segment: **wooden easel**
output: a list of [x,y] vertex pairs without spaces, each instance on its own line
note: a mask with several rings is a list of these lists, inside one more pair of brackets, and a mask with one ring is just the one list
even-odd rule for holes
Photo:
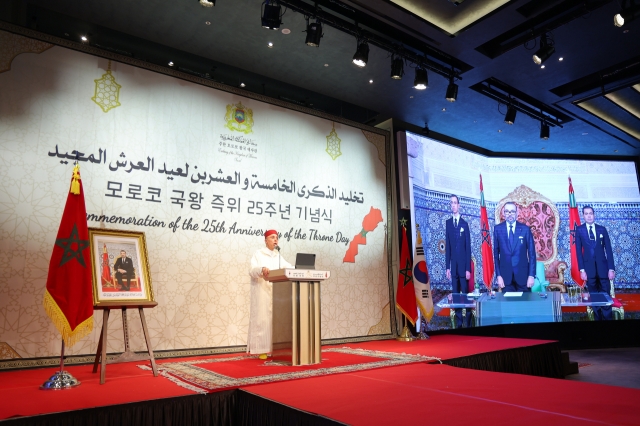
[[[100,384],[104,384],[106,375],[106,364],[111,364],[136,361],[150,360],[154,377],[158,377],[158,373],[152,348],[151,347],[150,338],[145,318],[143,309],[156,307],[158,302],[136,302],[132,303],[118,302],[107,302],[93,307],[103,310],[103,324],[93,368],[93,373],[97,372],[98,366],[100,363]],[[125,351],[115,359],[107,361],[106,357],[108,322],[111,309],[122,309],[122,314]],[[127,315],[127,309],[138,308],[146,343],[148,355],[138,354],[134,352],[130,351]]]

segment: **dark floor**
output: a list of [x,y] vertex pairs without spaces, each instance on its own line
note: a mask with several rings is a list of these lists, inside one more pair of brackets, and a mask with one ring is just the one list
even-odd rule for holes
[[570,362],[579,362],[579,374],[575,374],[566,376],[566,380],[571,380],[594,383],[619,386],[640,389],[640,348],[637,347],[633,348],[600,349],[578,350],[574,350],[568,351]]

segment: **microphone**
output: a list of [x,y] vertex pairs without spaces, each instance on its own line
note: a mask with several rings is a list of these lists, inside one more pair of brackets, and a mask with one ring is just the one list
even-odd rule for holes
[[279,245],[277,245],[274,247],[277,251],[281,251],[279,250],[281,249]]
[[281,269],[280,262],[280,249],[279,245],[276,245],[274,248],[279,252],[278,257],[278,269]]

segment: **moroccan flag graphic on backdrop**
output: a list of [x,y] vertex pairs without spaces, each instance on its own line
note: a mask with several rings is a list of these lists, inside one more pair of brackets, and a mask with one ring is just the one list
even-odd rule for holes
[[399,309],[411,323],[415,325],[418,317],[416,299],[412,274],[412,261],[409,253],[406,229],[403,225],[399,270],[396,298],[396,305]]
[[575,233],[577,228],[580,224],[580,218],[576,202],[571,179],[569,176],[569,223],[570,237],[571,259],[571,276],[575,283],[582,287],[584,286],[584,282],[581,278],[577,259],[577,255],[575,241],[576,237]]
[[421,233],[419,229],[417,231],[417,241],[415,247],[413,262],[414,262],[413,275],[414,288],[417,302],[423,317],[429,322],[434,313],[434,309],[432,295],[430,285],[430,278],[428,268],[425,257]]
[[51,257],[43,305],[47,314],[61,334],[66,345],[71,346],[91,332],[93,327],[92,275],[90,259],[89,241],[84,197],[78,164],[73,169],[70,192],[69,192]]
[[481,244],[482,264],[483,270],[483,278],[485,286],[489,289],[492,287],[492,283],[494,272],[494,263],[490,229],[486,209],[482,179],[482,175],[480,175],[480,192],[481,196],[480,203],[480,214],[481,236],[482,239]]

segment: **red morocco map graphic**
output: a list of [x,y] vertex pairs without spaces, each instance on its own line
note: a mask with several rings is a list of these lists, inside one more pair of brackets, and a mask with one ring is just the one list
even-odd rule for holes
[[355,257],[358,253],[358,245],[366,245],[366,236],[368,232],[375,230],[378,224],[383,221],[382,217],[381,210],[371,207],[370,211],[364,218],[362,224],[362,229],[359,233],[355,235],[350,243],[343,259],[343,262],[355,263]]

